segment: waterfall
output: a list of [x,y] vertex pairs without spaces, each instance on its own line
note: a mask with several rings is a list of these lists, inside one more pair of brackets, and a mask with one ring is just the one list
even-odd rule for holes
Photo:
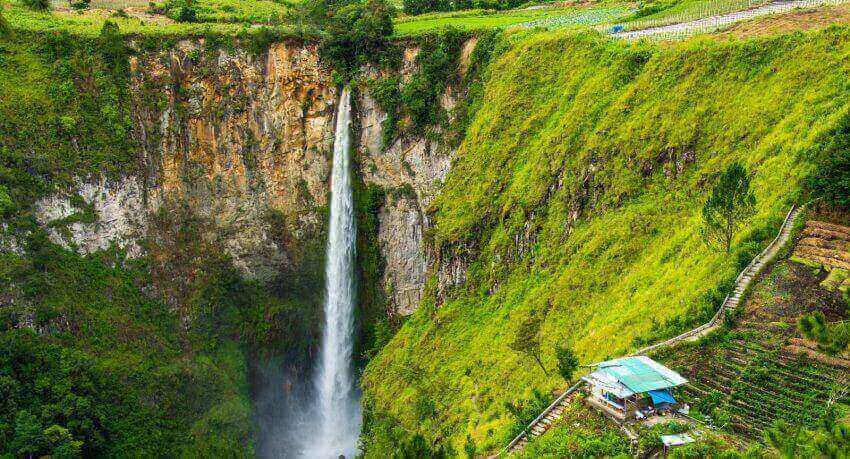
[[343,88],[337,113],[332,172],[330,218],[326,268],[326,293],[324,307],[324,325],[319,366],[316,376],[318,429],[308,456],[320,458],[336,458],[341,454],[350,458],[356,455],[361,419],[359,403],[359,394],[354,384],[352,356],[354,324],[355,285],[353,275],[356,236],[351,179],[350,148],[351,101],[349,88]]

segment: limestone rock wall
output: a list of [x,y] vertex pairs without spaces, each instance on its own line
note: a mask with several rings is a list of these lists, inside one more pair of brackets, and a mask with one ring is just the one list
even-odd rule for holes
[[[235,50],[207,50],[202,40],[186,40],[165,51],[138,54],[132,58],[132,117],[140,147],[138,169],[119,178],[79,178],[76,186],[39,201],[35,215],[56,243],[87,253],[116,245],[132,257],[144,254],[145,239],[160,234],[149,226],[163,217],[191,212],[216,231],[215,237],[244,275],[267,283],[283,271],[296,269],[303,252],[323,248],[337,95],[329,70],[321,65],[316,46],[295,41],[274,44],[258,57],[237,46]],[[422,238],[430,225],[425,211],[449,169],[453,153],[437,141],[418,136],[403,136],[390,145],[382,145],[381,122],[387,117],[362,87],[357,100],[358,149],[355,153],[363,181],[380,185],[388,195],[379,215],[379,243],[386,264],[383,285],[397,314],[407,315],[417,307],[432,260]],[[404,52],[403,79],[415,71],[416,47],[410,47]],[[454,105],[455,96],[448,90],[441,102],[446,109]]]

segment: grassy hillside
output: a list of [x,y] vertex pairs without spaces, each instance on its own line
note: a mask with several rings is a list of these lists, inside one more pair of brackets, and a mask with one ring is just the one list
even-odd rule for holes
[[[808,170],[807,157],[845,118],[850,92],[845,84],[848,30],[833,29],[826,32],[731,43],[695,40],[673,45],[629,44],[609,41],[593,35],[561,33],[513,36],[512,44],[491,67],[480,109],[475,114],[444,188],[433,204],[431,244],[447,265],[451,259],[469,263],[465,281],[437,302],[433,294],[364,372],[363,385],[369,417],[367,439],[377,448],[419,433],[431,441],[448,439],[459,449],[469,432],[481,451],[502,447],[519,424],[503,405],[528,397],[532,388],[546,392],[565,385],[555,375],[545,375],[534,361],[507,348],[522,320],[533,313],[547,315],[540,334],[543,364],[554,369],[554,345],[572,346],[584,363],[622,354],[642,342],[657,340],[709,319],[738,271],[773,236]],[[700,210],[716,175],[737,159],[752,173],[758,212],[736,239],[732,255],[711,251],[700,238]]]

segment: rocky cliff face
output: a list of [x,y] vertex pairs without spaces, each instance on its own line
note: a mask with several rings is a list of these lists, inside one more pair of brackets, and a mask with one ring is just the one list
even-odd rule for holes
[[432,261],[424,247],[423,235],[429,224],[425,210],[449,169],[453,152],[446,149],[438,142],[424,138],[399,138],[390,146],[382,146],[381,123],[387,118],[369,95],[364,92],[359,99],[361,129],[359,154],[361,159],[361,173],[364,181],[382,186],[387,192],[387,198],[379,216],[380,224],[378,237],[386,264],[383,282],[385,290],[399,314],[408,315],[414,311],[423,292],[428,268]]
[[[133,119],[140,148],[138,170],[112,180],[79,178],[76,188],[43,199],[37,206],[37,217],[57,243],[87,253],[117,245],[132,257],[145,253],[146,239],[158,237],[152,222],[189,212],[215,230],[204,236],[216,240],[245,276],[264,282],[273,281],[280,272],[297,271],[307,252],[323,248],[337,91],[314,46],[293,41],[275,44],[257,57],[244,50],[208,50],[202,41],[185,41],[166,51],[139,55],[132,60]],[[424,210],[448,170],[453,153],[432,140],[402,137],[389,146],[382,145],[381,123],[386,117],[368,93],[360,92],[358,99],[359,148],[356,153],[363,181],[380,185],[388,195],[380,214],[379,242],[386,265],[383,282],[394,310],[405,315],[417,308],[430,260],[422,240],[429,223]],[[402,73],[412,72],[417,49],[408,48]],[[448,108],[454,103],[450,92],[442,102]]]

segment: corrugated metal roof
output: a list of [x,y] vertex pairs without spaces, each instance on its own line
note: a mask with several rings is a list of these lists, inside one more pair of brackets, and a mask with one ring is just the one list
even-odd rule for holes
[[602,372],[596,371],[581,378],[594,386],[599,387],[607,392],[612,394],[619,398],[624,398],[632,395],[635,393],[610,376]]
[[610,382],[617,382],[624,386],[634,393],[639,393],[679,386],[688,381],[677,373],[645,356],[637,356],[635,357],[626,357],[604,362],[597,364],[598,369],[589,375],[588,379]]
[[683,434],[663,435],[660,437],[662,441],[665,446],[677,446],[687,444],[695,441],[691,436],[686,433]]

